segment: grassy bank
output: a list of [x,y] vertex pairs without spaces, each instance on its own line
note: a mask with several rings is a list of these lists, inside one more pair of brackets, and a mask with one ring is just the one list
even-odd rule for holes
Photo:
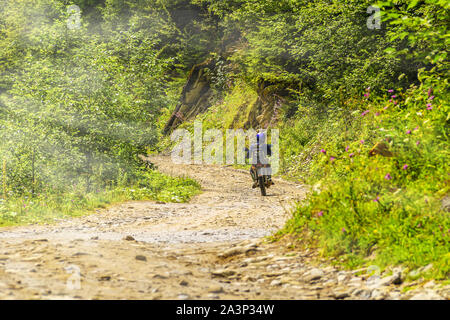
[[0,200],[0,227],[5,226],[20,225],[34,223],[50,223],[56,220],[66,218],[80,216],[91,213],[95,208],[102,208],[108,205],[131,200],[154,200],[166,202],[186,202],[194,195],[200,192],[200,185],[196,182],[188,178],[176,178],[170,177],[153,170],[140,173],[140,178],[132,184],[125,185],[119,182],[101,190],[94,190],[88,193],[84,189],[73,186],[72,190],[59,194],[50,191],[32,196],[31,195],[12,198],[5,200]]
[[403,91],[387,89],[385,95],[372,95],[369,89],[361,94],[362,98],[351,101],[327,114],[308,114],[288,125],[283,130],[284,169],[287,174],[301,178],[314,187],[306,200],[298,204],[292,218],[278,235],[297,234],[312,240],[325,256],[337,257],[339,262],[350,267],[375,264],[382,268],[391,265],[400,265],[411,270],[432,264],[427,276],[446,280],[450,274],[450,216],[444,203],[449,191],[449,125],[448,93],[443,89],[422,86]]

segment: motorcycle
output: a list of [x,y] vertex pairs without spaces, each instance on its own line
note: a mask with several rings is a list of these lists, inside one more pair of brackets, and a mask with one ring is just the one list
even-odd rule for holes
[[252,164],[251,171],[254,173],[251,173],[252,177],[256,183],[256,184],[255,188],[259,186],[261,193],[262,196],[266,196],[266,189],[270,188],[270,187],[273,183],[271,179],[269,174],[267,174],[270,169],[270,165],[268,164],[264,164],[258,163],[253,165]]
[[260,146],[258,144],[257,147],[252,150],[252,154],[250,154],[250,150],[247,148],[245,148],[246,158],[250,159],[256,159],[255,163],[251,165],[250,173],[254,182],[253,187],[254,188],[260,187],[262,197],[263,196],[266,196],[266,189],[270,188],[270,186],[274,184],[271,179],[271,166],[267,162],[266,157],[263,161],[264,156],[261,156],[260,150]]

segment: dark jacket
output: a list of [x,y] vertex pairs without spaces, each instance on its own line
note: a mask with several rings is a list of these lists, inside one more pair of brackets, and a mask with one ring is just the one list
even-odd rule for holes
[[261,144],[260,143],[259,148],[257,143],[250,145],[250,150],[247,148],[245,148],[246,154],[246,158],[250,158],[251,156],[251,164],[257,164],[258,162],[258,149],[259,151],[259,157],[260,163],[264,164],[268,164],[269,162],[268,158],[267,157],[272,155],[271,144]]

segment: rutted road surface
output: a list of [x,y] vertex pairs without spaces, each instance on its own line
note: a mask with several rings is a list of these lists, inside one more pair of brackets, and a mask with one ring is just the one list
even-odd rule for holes
[[222,166],[175,165],[166,157],[159,156],[150,158],[162,172],[173,175],[187,175],[201,183],[203,192],[188,203],[159,203],[152,201],[129,202],[100,210],[96,214],[61,221],[51,225],[37,225],[0,229],[0,299],[402,299],[415,298],[430,299],[449,298],[449,289],[429,282],[423,287],[402,293],[402,287],[413,285],[401,283],[401,272],[395,269],[393,275],[381,279],[369,278],[364,271],[354,272],[338,270],[323,261],[319,265],[314,252],[289,250],[286,243],[267,244],[263,238],[283,226],[290,216],[289,209],[295,200],[304,197],[305,191],[303,186],[277,180],[268,197],[260,197],[258,189],[252,189],[249,173]]

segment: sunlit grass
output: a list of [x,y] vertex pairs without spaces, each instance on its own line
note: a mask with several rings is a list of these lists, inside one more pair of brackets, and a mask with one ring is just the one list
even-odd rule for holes
[[[284,136],[283,147],[287,154],[295,155],[285,162],[285,171],[303,178],[313,186],[313,190],[304,201],[299,204],[291,219],[279,235],[290,233],[299,234],[306,230],[310,231],[323,255],[337,257],[341,263],[352,268],[367,264],[375,264],[383,268],[392,265],[400,265],[411,270],[433,264],[427,276],[445,280],[450,274],[450,218],[440,202],[448,193],[449,151],[448,128],[448,94],[435,88],[436,97],[427,95],[426,90],[414,89],[407,92],[390,92],[388,97],[374,97],[349,106],[357,111],[343,111],[332,114],[318,127],[313,115],[311,121],[299,119],[301,126],[288,129]],[[369,154],[381,142],[391,154],[378,148],[378,154]],[[309,137],[306,144],[301,140],[305,135]]]
[[50,223],[56,220],[80,216],[92,213],[98,208],[104,208],[110,205],[132,200],[154,200],[166,202],[187,202],[191,197],[200,192],[200,185],[192,179],[169,177],[156,171],[150,171],[142,174],[141,178],[133,184],[129,186],[115,186],[99,190],[95,190],[87,193],[83,190],[79,190],[57,194],[50,192],[46,194],[41,194],[33,196],[25,196],[0,200],[0,226],[9,226],[36,223]]

